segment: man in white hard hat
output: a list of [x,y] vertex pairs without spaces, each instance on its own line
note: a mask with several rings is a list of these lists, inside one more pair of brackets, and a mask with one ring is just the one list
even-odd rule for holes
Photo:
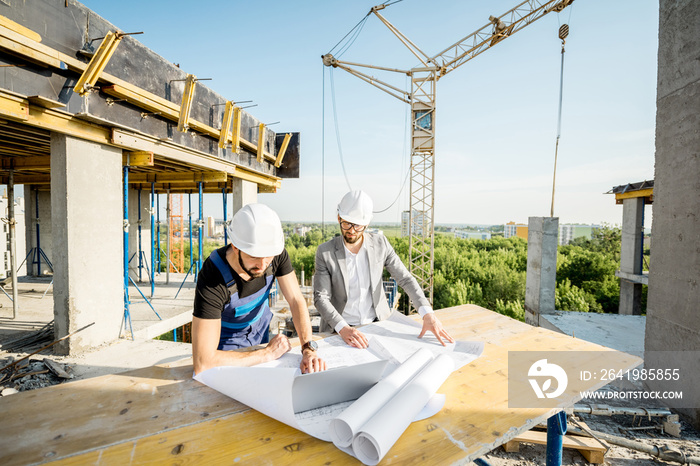
[[373,202],[364,191],[350,191],[342,199],[338,206],[338,219],[342,234],[320,245],[316,251],[314,282],[314,303],[322,318],[320,330],[326,332],[335,330],[349,346],[366,349],[368,341],[364,334],[355,327],[388,318],[391,313],[382,284],[382,276],[384,267],[407,294],[423,319],[423,327],[418,337],[422,338],[426,332],[432,332],[442,344],[454,341],[434,314],[432,307],[415,279],[406,268],[384,235],[370,233],[365,231],[372,217]]
[[[300,366],[303,373],[325,370],[326,364],[317,353],[317,344],[311,339],[312,331],[307,306],[300,289],[287,252],[284,247],[284,236],[279,218],[273,210],[262,204],[249,204],[240,209],[234,216],[228,229],[231,244],[213,251],[204,263],[197,280],[192,326],[193,361],[195,374],[213,367],[226,365],[249,366],[277,359],[292,348],[286,336],[279,334],[269,340],[268,333],[272,315],[268,303],[268,297],[275,278],[291,310],[294,324],[302,344],[302,359]],[[240,352],[231,350],[265,343],[265,347],[255,351]]]

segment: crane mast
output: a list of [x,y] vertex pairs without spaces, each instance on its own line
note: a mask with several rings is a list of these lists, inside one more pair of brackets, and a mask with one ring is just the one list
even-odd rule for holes
[[[387,6],[379,4],[370,10],[420,61],[420,65],[407,70],[341,61],[329,54],[322,56],[324,65],[340,68],[387,93],[411,106],[411,133],[409,235],[409,270],[423,289],[429,301],[433,304],[434,220],[435,191],[434,186],[435,164],[436,88],[439,79],[447,74],[550,12],[560,12],[575,0],[526,0],[499,17],[489,16],[489,23],[432,57],[425,53],[378,12]],[[361,71],[357,68],[366,68],[405,74],[411,78],[411,90],[407,92]]]

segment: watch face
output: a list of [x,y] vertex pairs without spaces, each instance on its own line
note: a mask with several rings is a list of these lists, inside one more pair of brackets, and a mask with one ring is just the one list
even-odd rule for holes
[[311,340],[304,345],[305,348],[308,348],[314,351],[316,351],[318,347],[318,345],[315,340]]

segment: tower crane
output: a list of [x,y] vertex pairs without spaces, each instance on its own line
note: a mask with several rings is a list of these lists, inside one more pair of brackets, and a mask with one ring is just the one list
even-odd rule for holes
[[[435,161],[436,85],[439,79],[550,12],[561,12],[575,0],[526,0],[499,17],[489,16],[489,23],[433,56],[429,56],[379,13],[388,5],[382,4],[371,8],[370,13],[375,15],[403,44],[420,62],[416,67],[406,70],[342,61],[337,59],[330,53],[322,56],[323,65],[342,69],[411,106],[412,119],[411,132],[409,238],[409,269],[423,289],[429,300],[433,302],[434,229],[434,183]],[[412,90],[408,92],[360,71],[359,67],[399,73],[410,76]]]

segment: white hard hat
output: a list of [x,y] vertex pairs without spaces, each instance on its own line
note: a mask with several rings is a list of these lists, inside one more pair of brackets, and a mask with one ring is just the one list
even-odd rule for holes
[[284,250],[284,236],[279,216],[270,208],[263,204],[248,204],[241,208],[234,216],[228,228],[231,243],[240,250],[253,257],[271,257],[279,255]]
[[371,198],[363,191],[356,190],[346,193],[338,205],[338,215],[344,220],[359,225],[368,225],[372,219],[373,203]]

